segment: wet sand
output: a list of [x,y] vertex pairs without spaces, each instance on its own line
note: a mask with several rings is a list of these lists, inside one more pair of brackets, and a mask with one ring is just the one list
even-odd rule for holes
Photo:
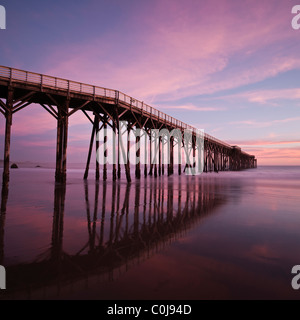
[[0,263],[7,269],[7,290],[0,292],[1,299],[97,299],[104,300],[131,299],[299,299],[299,292],[292,289],[292,267],[300,263],[300,213],[300,167],[260,167],[255,169],[238,172],[209,173],[194,177],[185,175],[134,180],[129,184],[123,179],[114,184],[109,177],[107,182],[96,182],[92,174],[87,182],[83,182],[83,170],[70,168],[66,185],[54,185],[54,170],[41,168],[23,168],[12,171],[9,185],[2,189],[0,231]]

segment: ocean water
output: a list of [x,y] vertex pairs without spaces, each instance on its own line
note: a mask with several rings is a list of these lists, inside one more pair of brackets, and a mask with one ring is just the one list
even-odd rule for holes
[[254,169],[237,172],[208,173],[197,176],[176,175],[144,178],[127,183],[124,178],[113,184],[110,174],[107,182],[96,182],[92,172],[88,181],[83,180],[83,169],[69,169],[66,185],[54,184],[54,170],[49,168],[23,168],[12,170],[9,185],[2,188],[0,227],[0,264],[6,268],[7,290],[0,290],[0,299],[97,299],[101,300],[138,299],[300,299],[300,291],[292,288],[291,283],[294,276],[291,272],[293,265],[300,265],[300,167],[260,167]]

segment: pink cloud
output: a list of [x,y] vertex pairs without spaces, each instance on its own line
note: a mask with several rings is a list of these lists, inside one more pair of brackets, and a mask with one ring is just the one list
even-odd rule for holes
[[56,119],[41,107],[36,105],[31,105],[19,112],[13,115],[13,120],[12,131],[13,135],[21,136],[31,134],[38,134],[45,133],[45,131],[56,129]]
[[[276,3],[276,10],[273,3],[262,1],[252,6],[249,1],[239,5],[235,2],[211,1],[207,3],[200,2],[189,5],[180,1],[169,1],[165,2],[155,2],[152,14],[142,18],[133,12],[130,19],[140,27],[135,36],[136,42],[132,48],[117,46],[123,40],[114,34],[108,34],[84,43],[85,51],[80,44],[57,49],[48,58],[48,69],[49,73],[120,90],[146,102],[154,96],[158,99],[169,100],[199,94],[205,94],[227,89],[262,80],[276,75],[281,72],[300,67],[300,59],[295,51],[282,49],[286,41],[290,41],[295,36],[290,27],[290,10],[286,10],[286,3]],[[281,50],[268,55],[268,48],[270,46],[280,46]],[[107,39],[112,37],[116,40],[115,46]],[[59,52],[69,52],[67,57],[61,56]],[[238,62],[232,65],[232,61]]]
[[298,139],[283,140],[278,137],[275,138],[271,139],[245,140],[226,141],[232,144],[236,144],[240,146],[246,152],[250,154],[254,154],[258,160],[259,165],[300,165],[300,140]]
[[259,140],[241,140],[233,142],[239,145],[248,146],[252,146],[271,145],[283,145],[296,144],[300,144],[300,140],[281,141],[277,141]]
[[239,99],[244,99],[250,102],[261,104],[268,104],[274,106],[278,106],[277,102],[275,101],[279,99],[296,100],[300,98],[300,88],[294,88],[290,89],[279,89],[248,91],[249,92],[238,93],[233,95],[229,95],[221,97],[215,98],[213,99],[224,99],[233,101]]
[[300,121],[300,117],[293,117],[295,118],[278,119],[269,121],[265,121],[247,120],[231,122],[230,124],[232,124],[241,125],[242,127],[247,126],[253,127],[256,128],[260,128],[269,127],[278,124],[287,123],[291,122]]
[[[33,104],[18,112],[13,114],[13,118],[12,133],[17,136],[41,134],[51,130],[56,130],[57,120],[39,105]],[[75,112],[69,119],[69,125],[70,127],[78,125],[86,124],[90,123],[88,119],[80,112]],[[89,139],[90,133],[87,132],[86,134],[80,134],[72,133],[73,139],[77,134],[77,138],[83,139],[84,137]],[[5,126],[5,118],[0,114],[1,118],[0,120],[3,125],[3,129]]]
[[251,153],[255,153],[256,158],[258,159],[258,163],[261,165],[300,165],[300,147],[296,148],[283,148],[285,149],[279,148],[264,148],[266,147],[257,148],[253,149],[249,147],[245,147],[244,151]]
[[28,140],[22,141],[22,146],[27,147],[47,147],[49,149],[55,149],[56,147],[56,140],[54,139],[45,139],[47,140],[42,140],[36,141]]
[[227,109],[224,107],[200,107],[190,104],[185,104],[187,105],[169,106],[164,106],[159,109],[163,109],[161,110],[165,109],[182,110],[199,111],[203,112],[218,111],[222,111]]

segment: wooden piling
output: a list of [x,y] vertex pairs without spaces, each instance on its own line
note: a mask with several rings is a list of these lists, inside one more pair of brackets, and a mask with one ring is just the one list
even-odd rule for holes
[[157,177],[158,176],[157,163],[157,158],[159,143],[158,144],[159,140],[159,139],[157,135],[157,133],[155,130],[155,141],[154,139],[155,144],[155,148],[154,153],[155,151],[154,156],[155,154],[154,167],[154,177]]
[[170,139],[170,159],[168,167],[168,174],[169,176],[173,174],[174,172],[174,138],[173,135]]
[[217,172],[218,172],[218,152],[215,148],[214,153],[214,171]]
[[12,117],[13,97],[13,90],[9,89],[8,91],[6,105],[7,109],[5,113],[6,124],[5,127],[5,138],[4,155],[4,159],[3,178],[3,182],[4,184],[9,181],[9,177],[10,169],[9,164],[10,166],[10,151],[11,135]]
[[62,113],[60,108],[58,108],[57,130],[57,134],[56,153],[56,167],[55,178],[56,182],[61,182],[62,162],[62,150],[63,130],[63,126]]
[[159,176],[161,176],[162,170],[161,165],[162,167],[162,137],[160,136],[159,135],[158,142],[159,153],[158,158],[159,156],[158,172]]
[[93,125],[92,133],[91,136],[89,149],[87,161],[86,166],[84,177],[85,181],[88,177],[89,169],[91,157],[93,145],[95,134],[96,128],[95,130],[95,125]]
[[113,181],[116,181],[117,176],[116,161],[117,163],[116,154],[116,125],[114,120],[113,122],[113,142],[112,140],[113,146],[113,167],[112,171]]
[[152,140],[152,134],[150,131],[149,138],[149,145],[150,153],[149,151],[150,157],[150,168],[149,175],[152,176],[153,174],[153,155]]
[[144,176],[147,177],[147,169],[148,153],[148,143],[147,145],[148,139],[146,131],[144,134],[145,139],[145,143],[144,158]]
[[171,173],[174,174],[174,139],[173,135],[170,139],[171,145]]
[[136,160],[135,177],[138,179],[140,179],[141,175],[140,166],[140,134],[137,134],[136,137]]
[[128,126],[127,133],[128,133],[127,138],[127,152],[126,150],[127,158],[127,163],[125,165],[125,169],[127,182],[131,182],[130,167],[130,133],[131,127],[130,129],[130,125],[128,122]]
[[193,160],[192,167],[195,168],[196,166],[196,144],[195,139],[197,138],[193,138],[192,140],[193,156]]
[[62,156],[62,181],[66,181],[67,169],[67,153],[68,135],[68,117],[69,103],[69,99],[67,99],[64,108],[63,127],[64,132],[63,133],[63,142],[62,149],[63,147]]
[[[121,150],[120,141],[122,133],[121,130],[120,125],[119,125],[118,126],[117,133],[118,137],[117,138],[117,144],[118,148],[117,153],[117,178],[120,179],[121,177],[121,166],[120,162],[121,156],[120,152]],[[118,119],[118,123],[119,124],[119,121]]]
[[105,121],[103,125],[104,131],[104,154],[103,171],[103,180],[106,181],[107,179],[107,158],[108,154],[107,143],[108,136],[107,138],[107,121],[105,118]]
[[57,115],[57,131],[56,154],[56,165],[55,178],[56,182],[63,182],[66,180],[67,162],[67,152],[68,130],[68,117],[69,101],[67,98],[64,105],[57,106],[58,110]]
[[164,162],[165,162],[164,145],[164,137],[162,137],[162,141],[161,150],[162,159],[161,164],[162,162],[161,174],[164,175],[165,173],[165,166]]
[[100,155],[98,154],[99,150],[99,119],[98,115],[95,115],[94,122],[96,138],[96,163],[95,178],[97,182],[100,178],[100,172],[99,159]]

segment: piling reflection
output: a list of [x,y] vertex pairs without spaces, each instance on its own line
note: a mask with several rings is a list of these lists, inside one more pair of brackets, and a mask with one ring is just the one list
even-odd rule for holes
[[62,261],[64,253],[63,250],[63,238],[64,216],[65,199],[66,191],[66,184],[59,184],[55,186],[54,197],[54,208],[53,219],[52,234],[52,238],[50,252],[50,260],[59,264]]
[[5,225],[6,209],[8,198],[8,192],[9,190],[8,181],[3,181],[1,195],[1,201],[0,220],[0,265],[4,264],[3,263],[4,255],[4,233]]
[[[8,292],[14,299],[25,292],[27,298],[42,297],[59,293],[64,287],[96,278],[113,279],[116,275],[126,271],[130,266],[150,257],[175,240],[184,236],[187,230],[196,225],[213,213],[215,209],[225,203],[224,193],[218,193],[219,186],[215,183],[209,184],[199,180],[189,183],[188,179],[196,179],[193,177],[180,177],[175,181],[169,181],[165,179],[147,179],[128,184],[119,181],[114,183],[97,181],[93,183],[85,181],[83,187],[84,195],[87,237],[82,240],[82,246],[74,253],[65,253],[63,240],[64,236],[65,204],[67,186],[63,184],[55,185],[51,246],[32,263],[20,264],[8,267]],[[5,210],[8,191],[4,189],[2,193],[1,212],[0,247],[2,260],[5,253],[3,251]]]

